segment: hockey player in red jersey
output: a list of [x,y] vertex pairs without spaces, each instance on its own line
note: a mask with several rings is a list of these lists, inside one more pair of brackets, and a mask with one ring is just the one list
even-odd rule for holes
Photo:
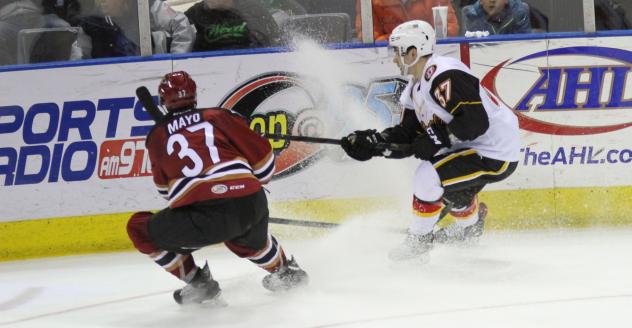
[[237,113],[221,108],[196,109],[196,83],[185,71],[166,74],[160,83],[159,90],[160,101],[168,112],[162,121],[157,123],[147,136],[146,143],[152,167],[153,179],[159,192],[168,202],[168,207],[156,213],[140,212],[133,214],[127,225],[128,234],[136,248],[170,273],[188,284],[174,292],[174,298],[179,304],[200,303],[216,300],[220,293],[219,284],[211,276],[208,264],[201,268],[195,265],[192,252],[202,247],[222,242],[238,256],[247,259],[269,272],[263,279],[263,287],[273,291],[284,290],[308,283],[308,276],[297,264],[293,257],[288,260],[278,240],[268,232],[268,208],[266,196],[262,185],[268,182],[273,175],[275,158],[269,142],[250,129],[245,119]]
[[[405,241],[388,254],[392,260],[425,259],[434,242],[450,242],[474,239],[482,235],[486,205],[478,203],[477,195],[485,185],[505,179],[516,169],[519,152],[519,132],[517,119],[510,109],[484,89],[466,65],[456,59],[434,54],[435,36],[433,28],[427,22],[418,20],[404,23],[395,28],[389,38],[389,48],[394,54],[393,62],[397,65],[403,76],[410,76],[410,80],[400,97],[400,102],[404,109],[400,123],[381,132],[374,130],[355,131],[341,140],[343,148],[350,157],[363,161],[378,155],[393,158],[403,158],[412,155],[421,160],[415,173],[411,221]],[[410,151],[383,151],[376,148],[376,144],[381,142],[410,144]],[[434,232],[436,223],[449,212],[455,219],[454,223]]]

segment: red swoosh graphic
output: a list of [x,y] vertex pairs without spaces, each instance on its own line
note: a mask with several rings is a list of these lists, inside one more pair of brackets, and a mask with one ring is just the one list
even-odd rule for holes
[[275,165],[276,167],[275,174],[279,174],[291,169],[298,165],[300,165],[304,162],[309,160],[314,156],[318,154],[322,147],[321,145],[296,142],[292,142],[289,147],[285,149],[277,156]]
[[[554,135],[588,135],[606,133],[626,128],[632,126],[632,122],[624,123],[620,124],[595,127],[573,126],[557,124],[534,119],[514,110],[515,115],[518,117],[520,128],[532,132]],[[509,60],[506,60],[489,71],[481,81],[481,84],[497,97],[501,99],[495,86],[496,77],[500,70]]]

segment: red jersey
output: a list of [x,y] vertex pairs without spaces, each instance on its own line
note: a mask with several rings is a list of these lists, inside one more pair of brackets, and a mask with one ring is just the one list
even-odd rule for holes
[[241,197],[259,191],[262,185],[270,180],[274,172],[274,155],[270,143],[260,135],[250,129],[245,119],[238,114],[219,107],[174,113],[172,117],[156,125],[150,132],[146,140],[154,181],[160,194],[169,201],[169,207],[174,208],[209,199]]

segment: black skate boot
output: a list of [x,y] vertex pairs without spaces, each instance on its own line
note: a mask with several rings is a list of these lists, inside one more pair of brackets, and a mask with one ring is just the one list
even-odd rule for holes
[[454,223],[440,229],[435,232],[435,242],[440,243],[465,243],[476,242],[483,233],[484,229],[485,218],[487,214],[487,207],[485,203],[480,203],[478,211],[479,219],[477,222],[470,226],[463,228]]
[[263,287],[274,292],[287,290],[304,285],[308,284],[309,281],[309,277],[306,272],[299,267],[293,256],[292,256],[285,265],[281,266],[278,270],[265,276],[262,281]]
[[198,270],[191,282],[181,289],[174,291],[173,296],[176,302],[181,305],[192,304],[198,304],[210,302],[220,301],[220,297],[221,291],[218,282],[211,277],[210,271],[207,262],[204,267]]
[[391,250],[388,255],[391,260],[396,261],[406,261],[415,259],[419,259],[421,262],[425,262],[430,258],[428,253],[433,247],[433,242],[434,236],[432,232],[424,235],[417,235],[409,232],[403,242],[396,248]]

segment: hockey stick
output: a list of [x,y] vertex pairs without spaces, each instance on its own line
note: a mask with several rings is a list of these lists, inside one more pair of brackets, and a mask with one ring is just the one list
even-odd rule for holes
[[136,95],[141,103],[142,103],[144,107],[155,122],[160,122],[164,118],[164,114],[160,110],[156,104],[154,103],[153,98],[149,91],[145,86],[141,86],[136,89]]
[[334,228],[339,226],[341,224],[335,223],[326,222],[318,221],[310,221],[304,220],[288,219],[282,218],[270,217],[269,220],[270,223],[289,225],[309,227],[326,228]]
[[289,135],[274,133],[264,133],[263,136],[269,139],[295,141],[313,143],[321,143],[326,144],[341,145],[341,139],[324,138],[318,137],[300,136],[296,135]]
[[[321,143],[326,144],[341,145],[341,140],[337,139],[303,136],[289,135],[265,133],[264,136],[269,139],[274,139],[278,140],[281,139],[286,140],[313,143]],[[405,152],[410,149],[410,145],[406,144],[388,143],[376,143],[376,149],[381,150],[401,151]]]
[[[332,229],[340,227],[342,223],[335,223],[319,221],[303,220],[270,217],[268,217],[269,223],[286,225],[307,227],[328,229]],[[368,228],[386,231],[386,232],[402,234],[407,232],[407,229],[393,228],[381,228],[373,226],[366,226],[362,228]]]
[[[136,94],[138,98],[152,118],[157,123],[163,120],[164,115],[155,103],[149,91],[144,85],[136,89]],[[273,133],[264,133],[263,136],[269,139],[296,141],[302,142],[317,143],[337,145],[341,145],[341,140],[339,139],[326,138],[303,136],[289,135]],[[385,150],[406,152],[410,149],[410,145],[406,144],[386,143],[379,143],[375,146],[377,150]]]

